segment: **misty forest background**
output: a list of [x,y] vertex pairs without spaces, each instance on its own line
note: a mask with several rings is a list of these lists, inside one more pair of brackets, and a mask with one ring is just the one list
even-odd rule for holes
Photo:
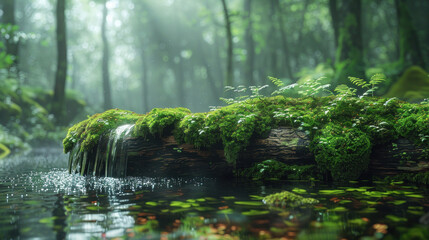
[[[268,86],[259,92],[268,96],[275,86],[267,76],[279,78],[287,85],[321,77],[334,88],[340,84],[350,84],[348,76],[367,79],[376,73],[385,73],[386,79],[375,94],[383,97],[410,66],[417,66],[427,79],[424,69],[429,69],[429,0],[283,0],[107,0],[0,0],[0,149],[24,148],[28,142],[64,137],[63,127],[84,119],[89,115],[112,108],[119,108],[144,113],[155,107],[186,107],[195,112],[208,111],[210,107],[222,105],[219,97],[233,97],[233,93],[224,92],[225,86]],[[417,87],[423,91],[427,85]],[[429,96],[428,91],[419,97]]]

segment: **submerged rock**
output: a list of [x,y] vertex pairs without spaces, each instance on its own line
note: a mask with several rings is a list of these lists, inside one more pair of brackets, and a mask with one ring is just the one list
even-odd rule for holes
[[279,193],[273,194],[266,196],[263,200],[264,203],[271,206],[282,207],[296,207],[308,205],[318,204],[320,202],[316,199],[312,198],[306,198],[296,194],[286,191],[284,191]]

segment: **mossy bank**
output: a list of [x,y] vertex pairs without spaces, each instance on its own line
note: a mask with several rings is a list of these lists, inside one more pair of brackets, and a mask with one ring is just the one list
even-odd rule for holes
[[[249,99],[204,113],[191,113],[188,109],[182,108],[154,109],[146,114],[139,114],[125,110],[113,109],[93,116],[69,129],[68,133],[63,142],[65,153],[69,152],[77,146],[81,152],[88,151],[96,146],[101,137],[122,124],[136,124],[131,134],[135,137],[142,137],[150,139],[173,135],[178,142],[191,144],[196,148],[210,148],[222,144],[226,161],[234,168],[240,152],[244,151],[251,141],[256,138],[264,138],[274,128],[282,126],[292,127],[306,132],[310,140],[310,149],[315,158],[317,174],[338,181],[358,179],[368,167],[371,152],[376,144],[389,143],[399,138],[406,138],[412,141],[424,151],[419,158],[428,160],[429,132],[429,102],[414,104],[401,101],[395,98],[388,98],[336,96],[322,97],[290,98],[282,96]],[[307,172],[314,174],[313,170]]]

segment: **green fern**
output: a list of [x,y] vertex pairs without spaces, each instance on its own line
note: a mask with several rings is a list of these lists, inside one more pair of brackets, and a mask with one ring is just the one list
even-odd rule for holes
[[374,74],[371,78],[369,82],[366,81],[362,79],[354,77],[349,77],[350,82],[355,85],[363,89],[367,89],[362,95],[361,97],[370,95],[373,96],[374,96],[374,92],[378,89],[378,86],[377,85],[387,80],[384,74],[378,73],[379,74]]
[[268,78],[271,82],[278,87],[280,87],[284,86],[284,83],[279,79],[274,77],[268,76]]
[[342,84],[336,87],[334,91],[338,94],[336,95],[351,97],[356,95],[357,89],[346,86],[348,85]]
[[350,82],[355,85],[362,88],[368,88],[372,85],[369,83],[368,83],[364,80],[360,78],[353,77],[349,77]]

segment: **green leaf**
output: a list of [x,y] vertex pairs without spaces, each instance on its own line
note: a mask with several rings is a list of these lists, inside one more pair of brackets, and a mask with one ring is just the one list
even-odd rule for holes
[[264,215],[269,213],[269,211],[267,210],[249,210],[251,211],[242,212],[243,215],[249,216]]
[[237,201],[233,203],[239,205],[254,206],[260,206],[264,204],[260,201]]

